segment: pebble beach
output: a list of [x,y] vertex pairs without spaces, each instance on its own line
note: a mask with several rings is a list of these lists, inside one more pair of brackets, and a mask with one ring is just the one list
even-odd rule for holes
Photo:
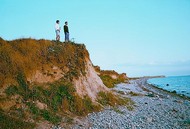
[[75,119],[74,125],[69,127],[58,126],[51,128],[54,129],[70,128],[77,129],[190,129],[190,99],[179,96],[157,88],[148,84],[147,83],[147,78],[139,78],[141,79],[131,80],[129,84],[122,83],[117,85],[116,87],[112,89],[116,94],[119,94],[125,97],[131,98],[134,102],[133,109],[129,110],[126,106],[108,107],[104,107],[106,108],[100,112],[92,113],[88,114],[88,116],[81,118]]

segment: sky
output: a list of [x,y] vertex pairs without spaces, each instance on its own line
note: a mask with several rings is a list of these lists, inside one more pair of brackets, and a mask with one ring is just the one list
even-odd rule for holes
[[[184,75],[190,75],[190,0],[0,0],[0,37],[6,40],[12,40],[20,38],[29,38],[55,40],[55,32],[54,28],[56,19],[60,19],[60,26],[63,28],[64,22],[68,20],[68,24],[70,33],[70,39],[74,38],[75,43],[84,43],[90,54],[90,58],[94,65],[98,65],[105,70],[114,70],[120,73],[127,73],[128,77],[163,75],[169,76]],[[64,41],[63,29],[61,31],[61,41]]]

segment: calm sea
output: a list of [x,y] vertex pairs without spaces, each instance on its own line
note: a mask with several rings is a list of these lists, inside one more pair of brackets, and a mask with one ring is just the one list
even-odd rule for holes
[[169,91],[174,91],[174,90],[178,93],[176,94],[180,94],[190,97],[190,75],[186,76],[173,76],[162,78],[157,78],[149,79],[148,82],[150,84],[152,84],[158,87]]

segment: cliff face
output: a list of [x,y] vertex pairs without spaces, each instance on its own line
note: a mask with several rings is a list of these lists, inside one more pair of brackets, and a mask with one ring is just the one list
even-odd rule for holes
[[90,97],[94,101],[96,98],[98,92],[103,91],[108,91],[108,88],[106,87],[105,86],[100,78],[97,74],[91,62],[88,58],[84,59],[86,60],[86,74],[85,76],[81,76],[77,79],[74,80],[74,84],[76,87],[77,92],[80,96],[84,96],[86,95]]
[[5,41],[2,39],[0,39],[0,82],[0,86],[2,93],[9,85],[18,85],[17,76],[21,72],[24,76],[28,85],[52,83],[61,79],[67,82],[71,82],[74,86],[78,95],[82,97],[84,96],[88,96],[94,101],[96,98],[98,92],[102,91],[106,91],[107,89],[100,78],[96,73],[93,66],[91,60],[90,62],[89,54],[84,45],[80,44],[68,43],[57,43],[52,41],[44,40],[24,39],[20,39],[12,41]]
[[[15,128],[33,128],[38,121],[47,121],[53,124],[61,122],[65,116],[70,118],[73,115],[85,115],[91,112],[98,111],[104,106],[109,106],[107,105],[115,106],[115,103],[119,105],[128,103],[129,102],[115,95],[105,86],[106,84],[111,85],[120,82],[120,75],[115,72],[111,72],[111,77],[115,78],[115,80],[108,78],[106,72],[98,71],[102,74],[98,75],[89,57],[89,53],[88,52],[83,44],[64,43],[46,40],[23,39],[19,39],[11,41],[6,41],[0,38],[0,118],[2,118],[0,122],[5,124],[0,124],[0,128],[6,128],[10,120]],[[104,82],[102,82],[102,76]]]

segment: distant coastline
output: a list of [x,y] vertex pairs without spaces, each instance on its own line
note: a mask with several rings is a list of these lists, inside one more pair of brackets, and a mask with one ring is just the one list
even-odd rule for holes
[[148,76],[136,77],[129,77],[129,80],[132,80],[146,78],[165,78],[167,76],[163,75],[159,75],[155,76]]

